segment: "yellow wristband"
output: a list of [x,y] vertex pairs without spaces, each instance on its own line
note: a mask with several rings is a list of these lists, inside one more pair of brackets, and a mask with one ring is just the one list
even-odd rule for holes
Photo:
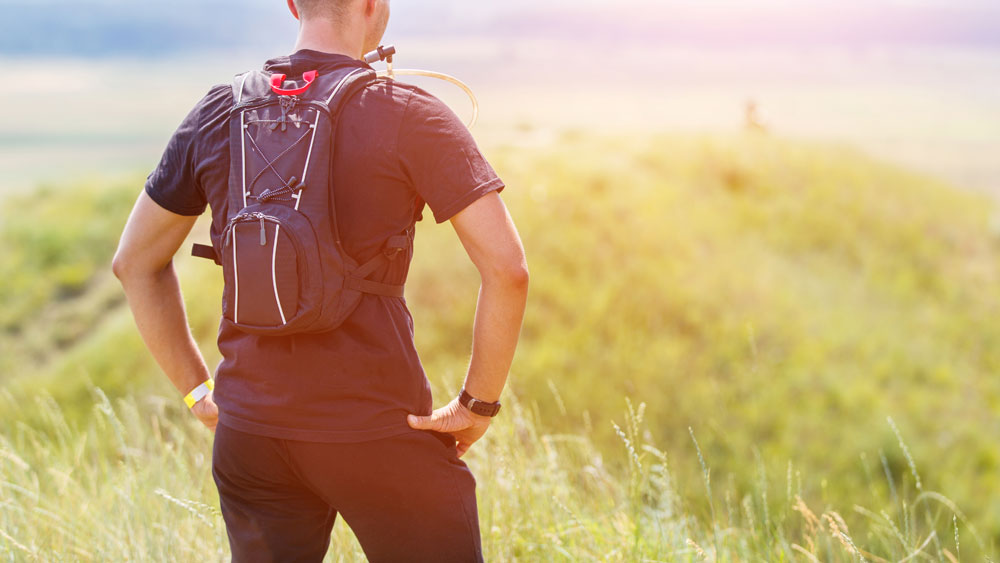
[[210,378],[196,387],[184,397],[184,401],[188,408],[191,408],[197,402],[206,396],[209,392],[209,391],[214,389],[214,380]]

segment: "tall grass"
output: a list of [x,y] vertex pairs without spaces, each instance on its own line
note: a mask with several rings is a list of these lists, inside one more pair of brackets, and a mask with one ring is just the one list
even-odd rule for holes
[[[754,488],[742,489],[711,473],[711,458],[702,458],[703,482],[682,482],[675,477],[670,454],[649,443],[643,420],[645,406],[628,403],[620,424],[613,424],[621,442],[615,451],[603,452],[590,439],[584,422],[576,432],[547,433],[538,417],[538,402],[526,403],[511,396],[509,409],[465,458],[476,476],[484,554],[489,561],[572,561],[935,561],[980,560],[987,548],[959,508],[943,495],[913,485],[872,478],[865,504],[802,497],[801,482],[811,476],[789,473],[776,480],[761,474]],[[68,423],[57,402],[42,394],[27,404],[0,392],[0,409],[42,413],[45,422],[32,427],[21,424],[0,436],[0,559],[7,561],[199,561],[228,560],[228,544],[211,473],[211,433],[168,397],[109,399],[100,388],[92,387],[92,412],[83,425]],[[337,521],[327,561],[361,561],[364,555],[343,521]],[[709,502],[691,506],[682,500],[684,489],[697,490]]]

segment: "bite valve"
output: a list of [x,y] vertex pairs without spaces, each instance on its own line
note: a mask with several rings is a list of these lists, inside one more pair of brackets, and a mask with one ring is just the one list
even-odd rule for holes
[[397,52],[393,45],[384,46],[380,45],[377,49],[370,52],[364,55],[364,61],[369,64],[370,64],[380,61],[386,61],[391,64],[392,60],[392,56]]

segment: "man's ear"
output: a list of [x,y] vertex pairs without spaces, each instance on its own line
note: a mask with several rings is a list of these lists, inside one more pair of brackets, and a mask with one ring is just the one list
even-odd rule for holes
[[364,6],[365,10],[364,12],[366,17],[370,17],[374,14],[376,9],[376,5],[379,0],[364,0]]
[[298,11],[294,3],[294,0],[286,0],[288,8],[295,19],[299,21],[300,17]]

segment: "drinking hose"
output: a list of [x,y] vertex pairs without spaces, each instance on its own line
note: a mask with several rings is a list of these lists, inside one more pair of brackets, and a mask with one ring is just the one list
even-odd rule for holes
[[468,95],[471,101],[473,111],[471,119],[466,126],[471,129],[475,125],[479,112],[478,100],[470,87],[456,77],[439,72],[419,69],[393,69],[393,55],[397,52],[393,45],[381,46],[364,56],[365,62],[370,64],[375,62],[384,60],[387,64],[386,70],[377,71],[377,77],[386,77],[393,81],[396,75],[415,76],[423,76],[442,80],[456,85]]

